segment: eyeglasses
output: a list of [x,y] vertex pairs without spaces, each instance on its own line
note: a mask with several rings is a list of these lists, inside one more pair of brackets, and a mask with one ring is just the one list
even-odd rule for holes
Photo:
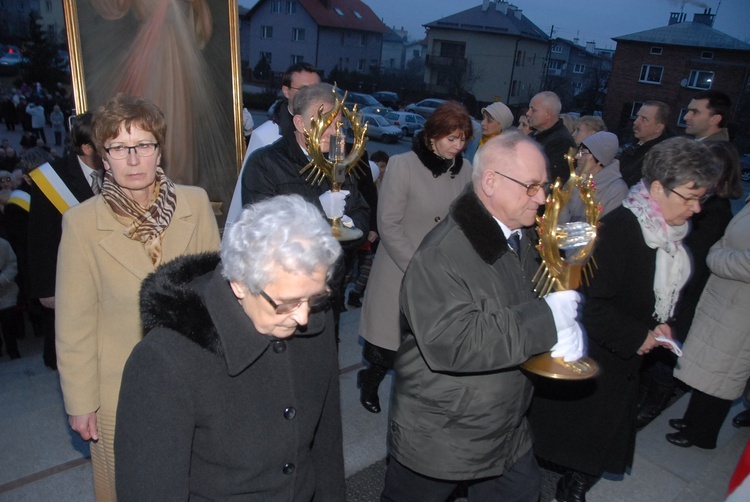
[[591,151],[585,148],[581,147],[577,150],[576,156],[580,156],[588,154],[591,154]]
[[158,143],[146,142],[132,146],[118,145],[107,148],[104,149],[110,157],[117,160],[121,160],[127,158],[130,154],[131,150],[135,152],[140,157],[148,157],[153,155],[159,145]]
[[546,194],[548,192],[550,184],[549,182],[541,183],[537,183],[527,184],[515,179],[496,171],[493,171],[494,173],[504,177],[526,188],[526,192],[529,197],[535,196],[537,192],[542,188]]
[[306,302],[311,310],[315,310],[324,306],[329,302],[331,290],[327,288],[324,292],[312,296],[305,300],[304,299],[296,300],[290,302],[277,304],[269,295],[262,290],[261,289],[260,294],[274,309],[276,314],[283,315],[296,311],[302,304]]
[[13,180],[9,177],[2,177],[1,179],[0,177],[0,182],[9,182]]
[[687,197],[672,189],[668,190],[682,198],[685,204],[698,203],[702,206],[713,194],[706,194],[700,197],[694,197],[696,196]]

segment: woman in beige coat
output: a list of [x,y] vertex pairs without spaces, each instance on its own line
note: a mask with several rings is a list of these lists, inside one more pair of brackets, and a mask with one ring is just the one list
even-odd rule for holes
[[370,365],[358,373],[357,385],[361,388],[361,404],[371,413],[380,413],[380,404],[377,392],[380,383],[392,365],[400,340],[398,297],[401,281],[409,261],[424,237],[448,212],[449,205],[471,179],[471,164],[460,155],[465,143],[471,138],[472,130],[471,120],[465,108],[457,102],[448,102],[437,109],[425,123],[424,131],[414,137],[412,151],[391,157],[380,189],[377,219],[381,242],[375,257],[363,306],[360,334],[365,340],[362,356]]
[[116,410],[123,367],[133,348],[142,338],[139,310],[139,292],[142,280],[159,265],[181,255],[217,250],[219,246],[218,228],[205,191],[199,188],[175,186],[161,168],[161,151],[167,127],[162,112],[148,100],[120,94],[111,99],[95,113],[92,135],[98,152],[102,155],[105,173],[100,194],[69,210],[63,215],[63,230],[58,259],[56,291],[56,341],[58,364],[65,405],[71,427],[85,440],[90,440],[96,501],[116,500],[113,446]]

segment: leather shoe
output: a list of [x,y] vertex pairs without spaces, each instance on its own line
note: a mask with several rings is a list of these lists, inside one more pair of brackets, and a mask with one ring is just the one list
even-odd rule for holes
[[684,419],[670,419],[668,423],[670,427],[678,431],[683,431],[687,429],[688,428],[687,424]]
[[694,444],[688,439],[682,435],[682,431],[673,433],[666,434],[667,441],[676,446],[683,448],[690,448]]
[[750,426],[750,408],[740,413],[733,418],[732,422],[733,426],[738,427],[745,427]]
[[361,295],[356,293],[352,291],[352,292],[349,293],[348,300],[347,304],[356,308],[361,308],[362,306],[361,299]]
[[360,401],[363,407],[368,411],[372,413],[380,413],[381,409],[379,399],[377,392],[378,387],[377,386],[373,389],[367,385],[363,385],[363,378],[366,370],[361,370],[357,376],[357,387],[360,388]]

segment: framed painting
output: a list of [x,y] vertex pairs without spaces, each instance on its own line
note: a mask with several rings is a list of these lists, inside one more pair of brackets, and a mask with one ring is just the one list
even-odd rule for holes
[[108,99],[118,93],[142,96],[151,100],[164,112],[167,123],[166,145],[162,145],[164,170],[175,183],[201,186],[207,191],[221,222],[228,206],[243,157],[241,74],[239,70],[239,22],[237,0],[64,0],[76,112],[94,111]]

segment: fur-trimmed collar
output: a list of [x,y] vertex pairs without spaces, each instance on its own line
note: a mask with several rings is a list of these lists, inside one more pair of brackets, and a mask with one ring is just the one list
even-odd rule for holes
[[482,260],[491,265],[509,251],[507,240],[501,228],[476,195],[473,185],[469,183],[462,193],[455,199],[449,212]]
[[432,172],[434,178],[436,178],[449,171],[452,179],[460,172],[463,165],[463,157],[459,152],[453,160],[443,159],[427,148],[424,142],[424,132],[420,132],[419,134],[415,134],[412,141],[412,149],[416,154],[424,166]]
[[193,281],[214,271],[219,264],[220,258],[218,253],[204,253],[204,254],[182,257],[164,264],[159,267],[143,281],[140,297],[141,320],[144,334],[148,334],[155,327],[164,327],[180,333],[202,347],[219,355],[223,355],[222,345],[211,317],[200,295],[192,286]]

